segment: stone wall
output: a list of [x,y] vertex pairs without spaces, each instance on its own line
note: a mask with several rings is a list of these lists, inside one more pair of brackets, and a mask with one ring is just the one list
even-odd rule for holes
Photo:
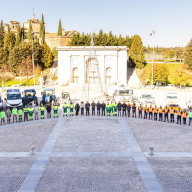
[[63,46],[67,46],[69,41],[71,40],[71,37],[59,36],[55,37],[50,37],[46,38],[45,36],[45,41],[52,50],[54,47]]

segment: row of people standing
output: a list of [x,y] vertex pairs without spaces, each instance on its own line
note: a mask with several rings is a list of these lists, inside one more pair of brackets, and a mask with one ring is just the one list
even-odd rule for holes
[[23,109],[21,108],[17,109],[15,106],[12,110],[9,108],[6,110],[3,109],[0,113],[1,123],[1,125],[5,124],[5,116],[7,120],[7,124],[10,124],[11,122],[11,116],[13,120],[13,124],[15,122],[22,122],[24,119],[24,123],[26,121],[32,121],[34,116],[35,116],[35,120],[38,120],[39,118],[39,111],[40,113],[41,119],[45,119],[44,118],[45,109],[47,112],[47,118],[51,118],[51,112],[53,109],[54,117],[54,118],[58,117],[58,105],[56,104],[54,104],[52,109],[50,105],[46,106],[46,107],[42,105],[39,108],[37,105],[33,108],[32,106],[28,107],[27,108],[27,104]]
[[67,116],[67,108],[69,107],[70,109],[70,115],[73,115],[73,109],[77,110],[76,111],[76,115],[79,115],[78,114],[81,109],[81,115],[84,115],[84,108],[86,112],[86,116],[90,114],[90,109],[92,110],[92,114],[94,117],[96,108],[97,110],[97,115],[100,115],[100,110],[102,110],[101,116],[105,116],[105,110],[108,117],[109,116],[113,115],[114,116],[126,116],[130,117],[132,112],[132,117],[137,117],[137,112],[139,118],[143,118],[143,113],[144,115],[144,119],[147,119],[157,121],[157,120],[166,122],[174,123],[175,121],[175,113],[177,116],[177,124],[181,124],[181,120],[183,120],[183,124],[186,125],[186,120],[188,115],[189,117],[189,125],[191,124],[192,118],[192,111],[186,112],[186,110],[183,110],[183,111],[179,108],[180,109],[176,110],[172,107],[169,109],[167,106],[163,109],[161,105],[159,108],[155,105],[154,107],[145,105],[145,108],[141,105],[139,105],[138,109],[135,103],[132,104],[134,105],[124,103],[122,104],[119,100],[119,103],[113,102],[115,103],[109,103],[109,101],[106,105],[104,102],[100,103],[101,102],[95,103],[94,100],[91,104],[87,101],[85,105],[83,101],[79,104],[78,102],[75,106],[72,102],[68,106],[65,102],[63,108],[63,116]]

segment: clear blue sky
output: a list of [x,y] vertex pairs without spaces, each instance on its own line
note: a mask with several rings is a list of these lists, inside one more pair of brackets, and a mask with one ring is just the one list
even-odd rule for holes
[[192,37],[192,0],[93,0],[34,0],[30,1],[18,0],[19,1],[11,0],[1,0],[0,7],[0,19],[7,23],[12,20],[20,21],[20,24],[32,18],[33,6],[35,9],[36,18],[41,19],[41,15],[43,12],[46,25],[46,31],[51,32],[56,32],[57,30],[60,17],[62,21],[62,27],[66,30],[75,30],[82,32],[88,33],[93,31],[97,33],[101,28],[105,33],[111,31],[117,35],[122,34],[123,36],[127,35],[131,36],[135,34],[140,35],[145,46],[152,46],[153,42],[150,34],[152,30],[156,30],[155,41],[155,45],[167,47],[186,46]]

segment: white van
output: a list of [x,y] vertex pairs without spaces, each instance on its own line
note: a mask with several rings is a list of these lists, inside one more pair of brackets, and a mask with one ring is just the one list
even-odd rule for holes
[[7,104],[7,108],[13,109],[15,106],[17,109],[22,108],[23,110],[23,106],[22,99],[20,89],[8,89],[6,90]]
[[0,94],[0,113],[3,108],[3,105],[1,93]]

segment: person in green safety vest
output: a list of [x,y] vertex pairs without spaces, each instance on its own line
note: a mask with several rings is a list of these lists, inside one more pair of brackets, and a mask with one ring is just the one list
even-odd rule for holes
[[188,126],[190,126],[192,119],[192,109],[190,109],[188,113],[189,118],[189,122]]
[[54,118],[57,117],[58,119],[58,105],[55,103],[54,102],[53,108],[54,114]]
[[67,116],[67,112],[68,104],[67,106],[66,102],[64,102],[63,107],[63,117],[66,116]]
[[109,101],[106,106],[107,116],[110,116],[111,112],[111,104],[110,106]]
[[114,115],[117,116],[117,105],[118,105],[115,100],[115,103],[113,105],[114,111]]
[[73,115],[74,103],[73,105],[72,100],[69,105],[70,111],[70,116],[74,116]]
[[13,122],[14,124],[14,120],[15,118],[17,123],[17,108],[15,106],[12,110],[13,118]]
[[33,116],[34,108],[33,110],[32,106],[31,104],[29,109],[28,107],[29,115],[29,121],[32,121],[33,120]]
[[1,120],[1,125],[4,124],[5,126],[5,111],[3,109],[0,114]]
[[24,110],[24,122],[27,121],[28,121],[28,109],[27,105],[25,105]]
[[114,115],[114,103],[111,103],[110,106],[111,107],[110,112],[110,116],[112,112],[112,115]]
[[41,112],[41,119],[44,119],[44,114],[45,108],[42,103],[41,106],[39,109]]
[[22,122],[22,117],[23,111],[20,107],[18,111],[19,118],[19,122]]
[[12,113],[9,107],[6,112],[7,120],[7,124],[10,124],[11,122],[11,115]]

